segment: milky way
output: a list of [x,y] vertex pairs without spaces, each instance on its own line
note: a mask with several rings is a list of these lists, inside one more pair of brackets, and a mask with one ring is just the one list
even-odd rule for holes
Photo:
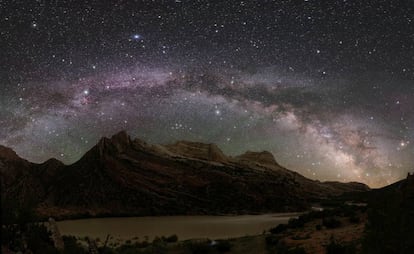
[[66,1],[49,1],[0,3],[3,15],[1,23],[0,122],[0,144],[11,147],[21,156],[35,162],[41,162],[53,156],[68,164],[76,161],[103,136],[108,136],[125,129],[133,136],[152,143],[169,143],[182,139],[216,143],[228,155],[236,155],[248,150],[270,150],[279,163],[308,177],[320,180],[359,181],[375,187],[391,183],[401,178],[414,169],[414,66],[413,9],[396,1],[334,1],[323,4],[316,1],[225,1],[221,2],[183,1],[123,1],[107,6],[98,1],[86,1],[82,4]]

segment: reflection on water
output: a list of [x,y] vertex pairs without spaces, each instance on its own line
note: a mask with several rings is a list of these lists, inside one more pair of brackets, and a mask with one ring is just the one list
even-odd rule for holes
[[103,240],[107,234],[120,239],[130,239],[137,236],[142,241],[146,235],[151,239],[157,236],[167,236],[175,234],[182,240],[194,238],[208,238],[215,239],[235,237],[260,234],[264,231],[281,223],[286,223],[290,218],[298,216],[292,213],[288,214],[245,215],[239,216],[173,216],[151,217],[106,218],[73,220],[57,222],[62,235],[68,235],[98,237]]

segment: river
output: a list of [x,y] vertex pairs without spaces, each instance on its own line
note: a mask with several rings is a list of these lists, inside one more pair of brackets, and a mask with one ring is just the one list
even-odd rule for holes
[[290,218],[299,216],[297,213],[280,213],[278,214],[250,215],[226,216],[172,216],[150,217],[101,218],[72,220],[61,221],[57,222],[59,228],[62,235],[72,235],[80,237],[86,236],[103,239],[109,234],[116,239],[125,240],[137,237],[142,241],[146,236],[150,240],[157,236],[168,236],[176,234],[180,240],[199,238],[221,239],[261,234],[264,231],[283,223],[287,223]]

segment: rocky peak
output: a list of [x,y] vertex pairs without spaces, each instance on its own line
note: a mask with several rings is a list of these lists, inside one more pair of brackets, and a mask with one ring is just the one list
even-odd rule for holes
[[51,183],[54,179],[54,177],[66,166],[62,162],[54,158],[52,158],[40,164],[38,164],[34,165],[35,172],[37,172],[41,177],[43,182],[47,182]]
[[57,167],[64,166],[64,164],[60,161],[54,158],[50,158],[52,159],[49,159],[41,164],[41,165],[46,166]]
[[274,158],[273,154],[267,151],[255,152],[251,151],[247,151],[247,152],[241,155],[237,156],[238,159],[242,161],[252,161],[257,163],[264,164],[278,165],[275,159]]
[[132,141],[130,137],[126,132],[127,131],[122,131],[109,138],[105,137],[100,139],[96,147],[101,155],[106,152],[117,153],[121,153],[128,149],[131,145]]
[[170,151],[174,153],[185,157],[211,161],[224,163],[228,161],[228,159],[220,149],[214,144],[206,144],[198,142],[183,141],[179,141],[174,144],[166,145],[166,148]]
[[130,137],[125,130],[120,132],[112,136],[111,139],[112,144],[116,147],[119,152],[121,152],[125,150],[127,148],[129,148],[132,142],[131,138]]

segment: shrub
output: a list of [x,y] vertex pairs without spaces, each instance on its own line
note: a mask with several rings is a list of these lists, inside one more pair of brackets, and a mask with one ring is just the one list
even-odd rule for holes
[[173,235],[169,236],[165,238],[164,239],[165,242],[169,243],[173,243],[178,241],[178,236],[176,235]]
[[341,222],[337,219],[335,217],[331,217],[329,218],[324,218],[322,221],[323,226],[324,226],[329,229],[337,228],[341,226]]
[[62,239],[64,243],[64,249],[63,253],[66,254],[86,254],[89,252],[83,248],[77,241],[76,237],[72,236],[63,236]]
[[306,252],[304,248],[302,247],[296,247],[294,248],[288,249],[287,252],[284,253],[288,254],[306,254]]
[[308,239],[310,238],[310,234],[306,234],[308,235],[295,235],[291,238],[294,240],[303,240]]
[[143,242],[139,242],[135,243],[135,246],[138,248],[145,248],[149,246],[150,244],[148,241],[144,240]]
[[279,224],[279,225],[275,227],[270,229],[269,232],[272,234],[278,234],[283,232],[287,230],[288,229],[288,225],[286,224]]
[[12,251],[16,251],[24,249],[23,248],[23,244],[21,234],[16,225],[2,225],[1,232],[1,246],[6,246],[12,250]]
[[353,206],[346,206],[342,208],[343,214],[346,217],[351,217],[356,216],[356,214],[355,210]]
[[399,190],[391,190],[387,192],[383,192],[370,201],[368,212],[368,220],[366,224],[364,238],[362,246],[364,253],[373,254],[397,253],[406,254],[414,253],[414,243],[413,239],[414,233],[414,192],[409,196],[404,184],[408,184],[404,182],[400,184]]
[[287,246],[284,242],[279,241],[275,247],[271,248],[268,247],[268,249],[271,253],[284,254],[306,254],[306,252],[304,248],[302,247],[295,247],[291,248]]
[[270,247],[272,246],[276,246],[279,242],[280,238],[273,235],[270,235],[265,238],[266,246]]
[[305,222],[304,217],[300,217],[298,218],[293,218],[288,221],[288,227],[291,228],[302,228],[304,226]]
[[346,245],[341,244],[335,241],[333,237],[331,236],[330,242],[326,247],[326,253],[329,254],[352,254],[356,253],[356,248],[354,244],[350,244]]
[[135,246],[134,246],[130,244],[124,244],[120,245],[120,246],[116,248],[116,252],[119,253],[125,254],[134,253],[136,252],[136,250]]
[[51,239],[51,234],[44,225],[40,224],[29,224],[31,225],[27,225],[27,230],[25,234],[28,249],[29,249],[34,253],[40,253],[44,254],[51,253],[58,253],[57,249],[55,249],[53,242]]
[[360,218],[358,216],[354,215],[354,216],[349,217],[349,221],[354,224],[356,224],[360,222]]
[[157,238],[157,236],[153,241],[151,246],[149,247],[152,253],[162,254],[167,253],[167,249],[166,242],[164,242],[161,238]]
[[227,240],[216,240],[217,244],[215,245],[214,246],[218,252],[223,253],[228,252],[230,251],[232,246],[230,242]]
[[190,252],[192,254],[209,254],[211,251],[211,247],[209,243],[207,242],[189,242],[187,246],[187,248]]
[[[118,252],[114,252],[116,251],[109,247],[99,247],[98,250],[100,254],[118,254]],[[88,253],[90,252],[86,252],[84,253]],[[75,251],[74,253],[76,253]]]

